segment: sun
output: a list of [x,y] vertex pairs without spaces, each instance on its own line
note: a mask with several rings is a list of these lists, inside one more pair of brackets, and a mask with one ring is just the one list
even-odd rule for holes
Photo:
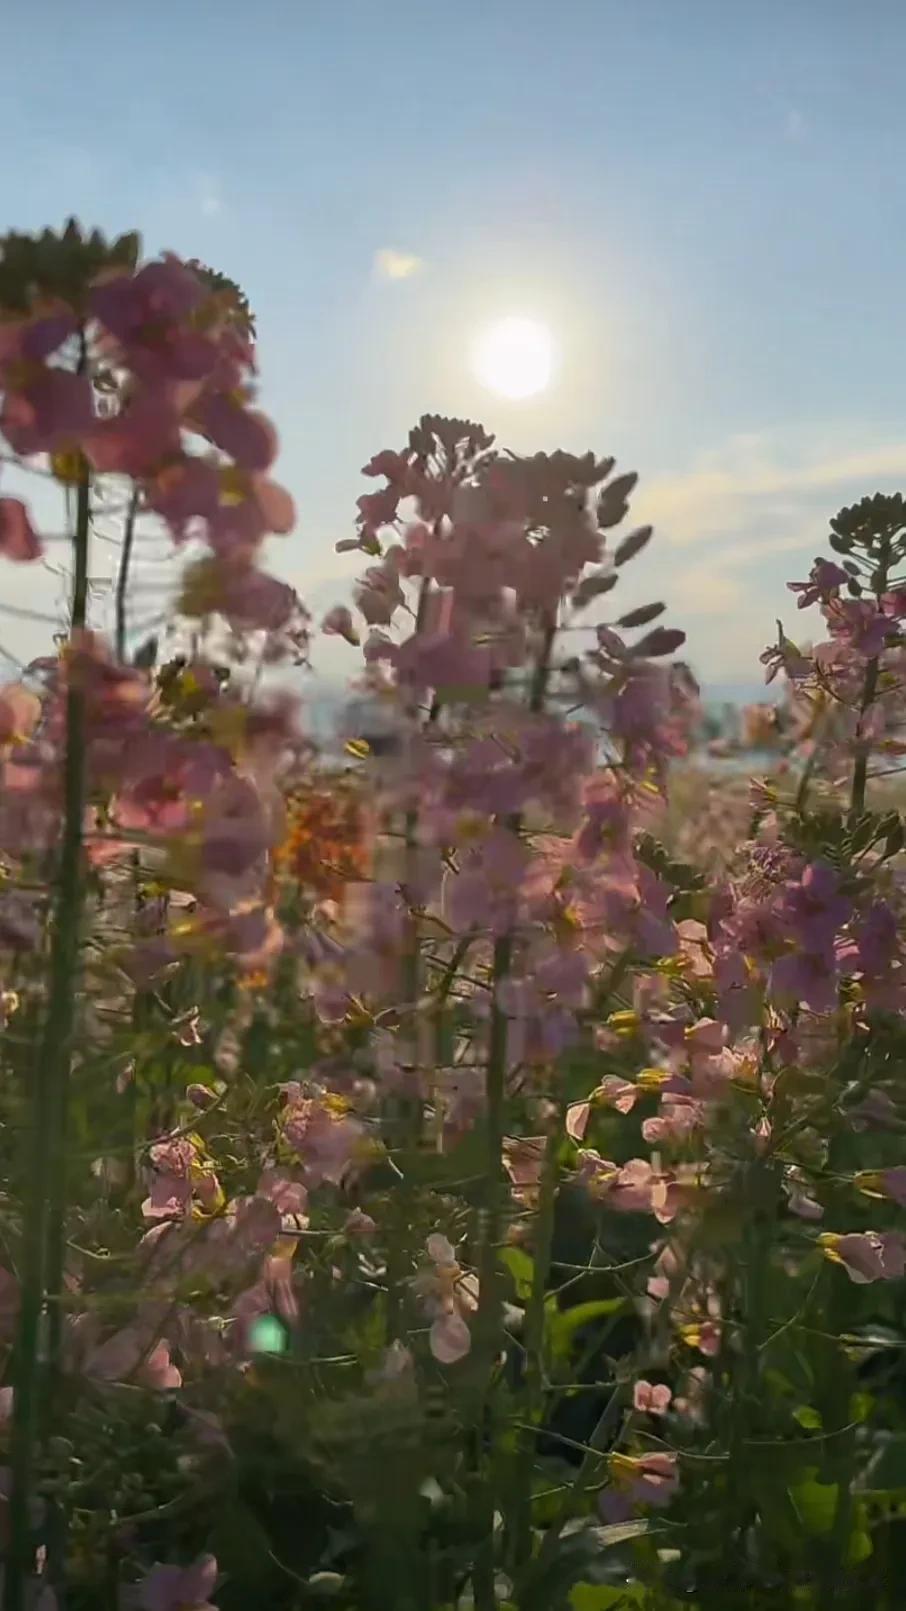
[[531,397],[545,390],[551,379],[555,354],[553,338],[548,328],[537,320],[520,316],[509,316],[496,321],[480,332],[473,346],[472,359],[474,373],[482,385],[502,396],[516,400]]

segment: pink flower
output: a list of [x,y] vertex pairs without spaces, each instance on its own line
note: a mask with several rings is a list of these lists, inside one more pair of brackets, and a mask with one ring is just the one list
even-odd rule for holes
[[772,993],[780,999],[793,1002],[799,1001],[815,1013],[832,1011],[837,1006],[837,976],[834,954],[800,951],[791,951],[780,957],[772,966],[770,977]]
[[854,1183],[858,1189],[869,1195],[890,1199],[902,1207],[906,1207],[906,1165],[899,1165],[876,1171],[863,1172],[854,1176]]
[[371,477],[383,476],[392,482],[404,482],[407,473],[409,462],[407,454],[388,450],[382,450],[371,458],[367,464],[363,466],[361,474]]
[[218,359],[217,345],[207,336],[192,328],[189,320],[205,296],[205,288],[194,273],[173,257],[148,264],[135,274],[121,274],[95,286],[90,298],[90,309],[117,343],[129,367],[146,382],[197,381],[211,373]]
[[681,1093],[669,1093],[663,1097],[658,1115],[644,1120],[642,1126],[643,1137],[652,1146],[683,1143],[703,1127],[706,1110],[701,1102]]
[[244,470],[262,472],[269,468],[277,454],[277,433],[269,419],[258,411],[246,408],[232,393],[208,391],[192,407],[192,418],[204,435]]
[[568,1105],[566,1117],[566,1131],[575,1142],[583,1140],[593,1104],[609,1107],[624,1115],[632,1110],[640,1094],[636,1085],[611,1075],[606,1077],[585,1101]]
[[849,578],[844,570],[833,562],[819,558],[813,564],[808,583],[787,583],[789,590],[800,595],[797,602],[799,610],[818,602],[826,603],[838,593],[840,588],[845,586]]
[[503,1144],[503,1164],[512,1187],[515,1200],[524,1208],[535,1207],[541,1177],[546,1138],[542,1137],[506,1137]]
[[307,1223],[307,1213],[308,1193],[306,1187],[292,1177],[287,1170],[276,1168],[269,1168],[262,1173],[256,1194],[272,1202],[282,1216],[296,1222],[302,1219]]
[[441,1314],[433,1321],[429,1334],[429,1346],[434,1357],[442,1364],[455,1364],[471,1350],[471,1334],[467,1324],[460,1314],[453,1312]]
[[0,746],[21,743],[32,734],[41,716],[42,706],[40,699],[19,682],[0,687]]
[[321,630],[328,635],[338,635],[354,646],[360,642],[359,636],[355,629],[351,613],[347,607],[338,605],[333,607],[325,616],[321,624]]
[[18,360],[43,361],[59,349],[65,341],[75,334],[78,327],[74,312],[63,304],[44,313],[22,320],[4,320],[0,329],[0,366]]
[[632,1110],[639,1095],[637,1086],[616,1076],[606,1076],[594,1093],[595,1099],[604,1106],[611,1107],[621,1114],[626,1115]]
[[463,1272],[448,1239],[443,1234],[435,1233],[428,1237],[425,1249],[434,1267],[416,1278],[415,1287],[424,1308],[432,1320],[429,1335],[429,1346],[434,1357],[442,1364],[455,1364],[471,1350],[471,1333],[465,1317],[477,1308],[477,1281]]
[[708,1371],[702,1366],[696,1366],[690,1370],[685,1381],[683,1393],[674,1400],[673,1407],[675,1412],[692,1425],[704,1425],[708,1391],[711,1379]]
[[612,1189],[620,1173],[619,1166],[609,1159],[604,1159],[594,1149],[584,1149],[577,1154],[578,1178],[596,1199],[604,1198]]
[[11,497],[1,497],[0,502],[0,551],[13,561],[30,562],[40,557],[42,552],[41,544],[31,524],[27,508],[21,500]]
[[636,1457],[616,1453],[610,1456],[609,1465],[612,1486],[602,1492],[599,1503],[602,1513],[609,1522],[617,1522],[627,1519],[638,1505],[646,1505],[655,1508],[662,1508],[670,1504],[679,1486],[676,1455],[665,1451],[646,1454]]
[[150,393],[141,392],[131,398],[116,416],[99,422],[95,430],[85,443],[86,454],[97,471],[140,476],[155,468],[164,460],[178,454],[180,447],[179,419],[173,402],[166,392],[158,390]]
[[229,775],[231,767],[230,757],[221,747],[204,742],[194,742],[157,731],[145,734],[123,754],[119,749],[120,790],[115,806],[117,827],[127,832],[130,828],[169,835],[187,829],[196,815],[198,802],[203,801],[213,792],[218,781]]
[[818,1243],[827,1258],[842,1265],[853,1282],[857,1284],[867,1284],[879,1279],[890,1280],[902,1277],[906,1268],[906,1242],[900,1233],[867,1231],[862,1233],[822,1233],[818,1238]]
[[517,914],[519,893],[529,860],[528,852],[517,836],[504,827],[492,831],[484,842],[468,853],[459,872],[447,883],[447,909],[450,923],[461,934],[478,927],[500,936],[514,927]]
[[565,1125],[567,1135],[577,1143],[583,1139],[586,1131],[591,1111],[591,1100],[586,1100],[578,1103],[571,1104],[567,1107]]
[[145,1359],[139,1371],[139,1379],[152,1389],[161,1390],[171,1390],[182,1386],[182,1375],[171,1361],[169,1344],[163,1339],[155,1344]]
[[[152,1340],[158,1321],[156,1315],[140,1316],[136,1321],[113,1334],[101,1343],[86,1349],[83,1367],[86,1375],[97,1380],[109,1382],[132,1379],[155,1391],[176,1389],[182,1385],[182,1373],[172,1364],[168,1342],[164,1339]],[[148,1336],[149,1326],[154,1328]]]
[[6,390],[0,414],[0,429],[14,452],[25,456],[77,446],[96,426],[90,377],[62,369],[33,364],[26,365],[16,388],[12,387],[10,375],[6,375]]
[[232,773],[225,775],[207,797],[200,823],[201,862],[205,873],[235,880],[259,863],[266,854],[272,839],[271,827],[260,793],[247,778]]
[[641,1378],[635,1383],[633,1393],[633,1406],[637,1412],[660,1416],[665,1414],[671,1402],[672,1394],[670,1387],[665,1384],[653,1384]]
[[192,1566],[184,1568],[172,1565],[155,1565],[138,1586],[138,1605],[145,1611],[217,1611],[208,1600],[216,1585],[218,1573],[217,1561],[211,1554],[199,1558]]
[[283,1129],[286,1140],[302,1162],[308,1184],[313,1188],[326,1181],[339,1186],[366,1152],[366,1131],[362,1122],[353,1116],[345,1099],[331,1092],[314,1092],[309,1096],[303,1094],[302,1087],[294,1082],[284,1088],[287,1101],[283,1117]]
[[287,627],[300,606],[297,594],[292,587],[256,568],[244,554],[233,558],[226,557],[200,562],[187,572],[180,607],[183,613],[191,618],[219,614],[236,630],[277,632]]
[[248,562],[267,533],[285,534],[292,529],[296,514],[291,494],[264,475],[234,466],[223,466],[186,455],[174,463],[166,463],[147,486],[148,504],[169,524],[177,542],[183,542],[192,529],[192,521],[204,522],[208,543],[219,554]]
[[784,887],[778,909],[778,917],[783,929],[807,950],[820,953],[832,944],[838,930],[849,918],[852,912],[852,901],[840,892],[838,873],[825,861],[815,861],[806,866],[798,881],[789,880]]
[[397,609],[404,601],[397,570],[386,564],[368,568],[355,591],[355,603],[370,625],[389,625]]

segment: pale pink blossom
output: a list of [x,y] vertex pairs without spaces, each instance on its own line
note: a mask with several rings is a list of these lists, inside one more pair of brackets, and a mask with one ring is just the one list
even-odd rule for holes
[[653,1384],[643,1378],[634,1383],[633,1398],[633,1407],[637,1412],[660,1416],[666,1413],[671,1403],[672,1391],[667,1384]]

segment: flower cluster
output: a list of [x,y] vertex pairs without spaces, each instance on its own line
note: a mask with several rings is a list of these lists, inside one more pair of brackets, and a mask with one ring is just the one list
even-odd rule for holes
[[[140,265],[134,237],[109,244],[71,228],[61,237],[8,237],[0,261],[0,428],[10,459],[58,485],[73,528],[72,620],[64,640],[0,693],[0,1142],[6,1179],[0,1325],[4,1604],[199,1611],[253,1604],[397,1605],[654,1603],[712,1608],[795,1600],[828,1611],[849,1573],[866,1604],[887,1604],[902,1421],[897,1395],[906,1251],[902,1068],[906,1003],[904,829],[888,776],[901,757],[906,505],[870,498],[832,522],[831,551],[792,592],[825,622],[826,642],[799,647],[782,632],[763,660],[785,701],[751,708],[745,724],[777,761],[765,779],[720,783],[694,745],[701,725],[695,684],[661,603],[613,608],[624,567],[647,553],[651,528],[622,529],[636,480],[596,454],[509,455],[476,423],[426,415],[401,449],[375,455],[346,548],[364,555],[363,573],[321,625],[360,651],[356,716],[343,761],[323,761],[301,732],[294,698],[264,673],[307,654],[308,620],[292,590],[259,568],[264,541],[293,522],[290,497],[271,479],[277,435],[255,402],[253,324],[240,292],[211,271],[167,257]],[[183,641],[168,659],[129,651],[130,563],[140,521],[172,539]],[[112,489],[124,522],[114,648],[105,641],[86,586],[96,511]],[[18,563],[42,553],[42,534],[19,496],[0,498],[0,549]]]

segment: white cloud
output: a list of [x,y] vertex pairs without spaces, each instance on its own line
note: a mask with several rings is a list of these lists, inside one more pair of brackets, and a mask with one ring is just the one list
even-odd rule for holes
[[723,615],[738,608],[744,597],[744,590],[737,579],[712,566],[700,565],[682,571],[671,577],[669,592],[672,615],[681,620],[690,615]]
[[799,141],[807,131],[807,123],[802,113],[798,108],[792,107],[787,110],[784,122],[784,131],[787,138],[791,141]]
[[421,272],[425,265],[423,259],[416,255],[390,247],[384,247],[375,252],[373,262],[374,273],[379,278],[392,281],[398,281],[410,278]]
[[772,521],[782,512],[788,525],[790,513],[821,494],[858,498],[875,489],[876,482],[906,480],[906,440],[893,441],[852,451],[790,460],[781,458],[769,438],[747,436],[735,438],[698,468],[681,475],[663,478],[642,486],[632,512],[640,518],[660,527],[670,541],[682,544],[699,542],[739,529],[759,512]]
[[219,183],[215,177],[209,174],[203,173],[196,177],[196,194],[198,207],[202,215],[209,218],[218,217],[224,210],[224,204]]
[[656,527],[660,590],[669,607],[671,622],[689,627],[689,658],[707,683],[731,678],[759,682],[758,654],[771,636],[775,617],[789,621],[797,613],[786,586],[788,577],[805,577],[814,556],[827,551],[828,520],[838,509],[876,491],[906,490],[906,439],[873,439],[869,426],[801,429],[734,436],[700,459],[685,472],[641,483],[632,505],[633,518]]

